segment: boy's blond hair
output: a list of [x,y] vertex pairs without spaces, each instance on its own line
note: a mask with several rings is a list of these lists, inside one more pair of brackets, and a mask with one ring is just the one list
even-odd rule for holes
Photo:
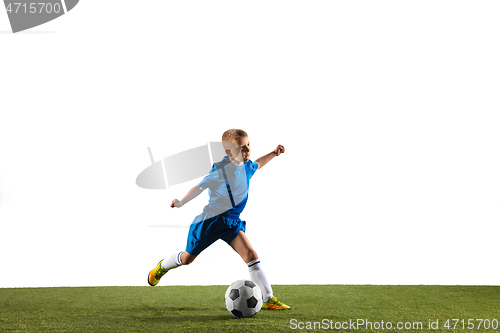
[[242,137],[247,137],[248,135],[244,130],[238,129],[230,129],[226,131],[225,131],[222,136],[222,141],[225,148],[226,148],[225,142],[231,142],[236,139]]

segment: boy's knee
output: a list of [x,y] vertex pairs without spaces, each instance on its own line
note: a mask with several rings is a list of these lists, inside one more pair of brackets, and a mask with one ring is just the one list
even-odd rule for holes
[[180,262],[181,260],[182,265],[188,265],[193,262],[196,257],[195,255],[192,255],[185,251],[185,252],[182,253],[180,257]]
[[258,259],[258,256],[256,251],[252,249],[248,251],[246,261],[248,262]]
[[194,259],[183,258],[185,259],[181,259],[182,265],[188,265],[194,261]]

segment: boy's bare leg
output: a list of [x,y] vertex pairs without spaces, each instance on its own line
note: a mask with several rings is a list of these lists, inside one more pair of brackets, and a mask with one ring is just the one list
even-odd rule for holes
[[257,284],[261,290],[264,304],[263,307],[270,309],[290,309],[290,306],[284,304],[273,295],[273,291],[261,267],[260,261],[256,252],[253,248],[248,238],[242,230],[238,234],[230,244],[231,247],[238,253],[248,266],[250,274],[251,280]]
[[186,251],[185,251],[180,255],[180,259],[183,265],[188,265],[193,262],[197,255],[193,255],[189,253]]
[[248,267],[252,281],[256,283],[262,291],[263,301],[266,302],[273,294],[272,288],[268,282],[266,277],[261,267],[260,261],[256,252],[251,245],[250,241],[243,231],[240,231],[238,234],[230,244],[230,245],[240,256],[244,260]]
[[243,231],[240,230],[237,236],[233,240],[230,245],[240,256],[246,263],[258,259],[258,256],[256,252],[253,248],[248,238]]

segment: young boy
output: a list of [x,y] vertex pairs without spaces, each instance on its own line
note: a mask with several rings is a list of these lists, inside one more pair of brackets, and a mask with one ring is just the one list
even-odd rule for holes
[[148,282],[151,286],[155,286],[163,275],[169,271],[182,265],[188,265],[205,249],[218,239],[224,240],[238,253],[247,265],[252,279],[261,289],[263,298],[263,308],[272,309],[289,309],[289,306],[279,301],[274,295],[271,287],[262,268],[256,252],[245,234],[246,222],[241,220],[239,216],[246,204],[248,197],[249,182],[255,171],[261,168],[276,156],[285,152],[284,146],[280,145],[273,151],[259,158],[254,163],[250,159],[250,142],[246,132],[238,129],[231,129],[223,133],[222,141],[226,156],[222,161],[214,164],[209,174],[196,186],[189,190],[185,197],[180,200],[174,199],[171,204],[172,208],[176,207],[180,208],[208,188],[210,197],[208,205],[204,209],[202,213],[195,218],[189,229],[186,250],[172,254],[170,258],[162,260],[157,265],[148,275]]

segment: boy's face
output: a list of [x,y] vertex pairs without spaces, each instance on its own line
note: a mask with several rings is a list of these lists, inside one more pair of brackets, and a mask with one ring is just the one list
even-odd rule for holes
[[247,135],[246,137],[241,137],[237,138],[227,145],[225,149],[226,154],[231,157],[240,162],[249,162],[251,152],[249,139]]

